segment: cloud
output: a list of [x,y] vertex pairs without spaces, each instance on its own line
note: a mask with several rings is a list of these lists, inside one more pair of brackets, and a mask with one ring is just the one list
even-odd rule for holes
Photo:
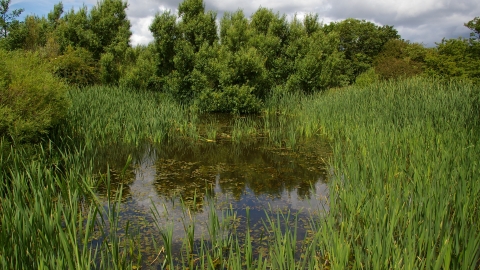
[[[423,43],[428,46],[433,46],[444,38],[468,37],[469,30],[462,25],[480,14],[480,6],[476,1],[470,0],[451,1],[447,0],[426,0],[422,1],[412,0],[395,1],[391,0],[303,0],[296,1],[288,0],[279,0],[275,1],[269,0],[248,1],[224,0],[205,0],[206,9],[216,11],[219,19],[226,12],[233,12],[239,9],[243,9],[245,16],[250,16],[260,7],[268,8],[281,14],[286,14],[288,18],[292,18],[296,13],[300,18],[309,13],[317,13],[320,20],[326,23],[351,18],[364,19],[382,25],[393,25],[404,39],[416,42]],[[131,3],[127,12],[135,29],[146,29],[144,20],[138,20],[142,17],[149,18],[162,9],[176,10],[181,0],[169,0],[165,1],[153,0],[140,0]],[[151,40],[151,35],[148,31],[138,32],[134,31],[135,35],[131,42],[147,42]],[[150,36],[141,39],[138,37],[144,35]]]
[[132,27],[131,28],[132,33],[133,33],[131,37],[131,43],[136,45],[137,44],[147,44],[152,41],[153,41],[153,38],[149,29],[149,28],[153,21],[154,17],[155,16],[147,16],[149,17],[140,18],[136,18],[134,17],[130,19]]
[[[399,32],[402,38],[415,42],[423,43],[429,46],[433,46],[444,38],[468,37],[470,31],[462,25],[480,14],[480,6],[477,0],[426,0],[422,1],[412,0],[298,0],[258,0],[254,1],[220,0],[204,0],[206,9],[216,11],[219,20],[225,12],[234,12],[241,8],[249,18],[259,7],[265,7],[291,18],[296,14],[301,17],[309,13],[317,13],[320,20],[326,23],[351,18],[364,19],[382,25],[393,25]],[[132,25],[132,44],[145,44],[151,41],[152,37],[148,27],[156,13],[168,10],[175,12],[182,0],[130,0],[127,13]],[[25,15],[33,14],[40,15],[46,15],[59,0],[12,0],[10,8],[25,8]],[[84,5],[90,7],[96,4],[98,0],[63,0],[65,10],[76,9]]]

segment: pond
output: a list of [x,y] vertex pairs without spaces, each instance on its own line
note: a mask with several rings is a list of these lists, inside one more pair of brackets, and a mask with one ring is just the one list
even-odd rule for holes
[[[111,184],[113,190],[122,190],[122,197],[119,209],[119,227],[124,228],[128,222],[129,230],[135,234],[142,253],[142,261],[154,262],[161,244],[159,228],[172,228],[174,244],[179,251],[187,227],[195,223],[195,240],[205,237],[211,211],[216,211],[218,216],[222,216],[222,211],[229,210],[234,212],[239,234],[246,228],[246,211],[249,211],[249,225],[254,235],[262,233],[266,215],[272,215],[277,212],[290,213],[298,216],[299,240],[304,237],[308,226],[308,218],[328,210],[327,171],[323,160],[328,157],[330,150],[326,140],[318,137],[298,143],[294,150],[269,143],[268,139],[260,136],[239,142],[235,142],[231,139],[233,121],[230,115],[204,119],[199,127],[204,130],[211,129],[214,122],[216,135],[214,139],[206,139],[206,131],[201,133],[200,139],[193,141],[179,141],[162,144],[145,143],[138,146],[113,146],[98,150],[97,155],[110,164]],[[107,208],[106,190],[99,188],[99,194]],[[132,161],[128,168],[121,168],[128,155]]]

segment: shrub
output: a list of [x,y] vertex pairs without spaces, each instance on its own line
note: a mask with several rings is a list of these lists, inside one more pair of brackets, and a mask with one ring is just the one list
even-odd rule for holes
[[84,48],[80,48],[74,49],[73,47],[69,46],[64,54],[54,59],[52,63],[53,67],[53,73],[58,77],[64,79],[67,83],[83,87],[83,86],[92,85],[99,81],[98,74],[98,69],[93,58],[92,54]]
[[369,69],[358,76],[357,77],[355,83],[357,86],[362,87],[366,87],[374,83],[379,81],[379,77],[376,73],[374,68],[371,68]]
[[102,84],[107,85],[115,85],[117,84],[120,77],[120,75],[117,64],[115,62],[114,56],[112,53],[108,52],[103,54],[102,53],[100,60],[100,71]]
[[221,91],[211,91],[205,90],[201,92],[195,102],[200,110],[214,112],[231,112],[236,114],[253,113],[259,112],[262,105],[262,101],[258,97],[254,95],[255,89],[246,85],[238,86],[240,85],[233,85],[227,87]]
[[66,94],[66,88],[65,84],[53,76],[49,71],[48,64],[40,57],[34,53],[16,51],[12,52],[0,51],[0,137],[7,137],[16,142],[38,140],[40,135],[48,134],[48,130],[62,119],[66,115],[69,104]]

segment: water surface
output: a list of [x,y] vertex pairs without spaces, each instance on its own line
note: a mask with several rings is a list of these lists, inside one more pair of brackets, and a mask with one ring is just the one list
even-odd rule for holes
[[[130,230],[137,234],[138,242],[146,261],[153,262],[159,251],[154,246],[155,239],[160,241],[159,229],[155,224],[152,211],[159,215],[156,224],[162,228],[173,227],[174,237],[179,248],[186,227],[195,222],[195,239],[207,235],[206,226],[211,211],[216,211],[219,216],[227,209],[236,211],[239,228],[246,227],[245,213],[248,207],[250,214],[250,227],[261,232],[265,215],[279,211],[297,214],[300,221],[299,240],[304,236],[307,224],[306,219],[329,209],[326,203],[328,194],[325,165],[322,161],[329,154],[328,143],[320,138],[314,138],[299,143],[293,150],[270,143],[267,138],[258,136],[250,140],[235,143],[231,138],[231,122],[207,119],[205,126],[212,130],[212,123],[216,123],[214,139],[206,133],[195,141],[179,141],[162,144],[152,144],[147,142],[139,146],[120,147],[114,146],[99,150],[97,155],[111,163],[112,183],[115,188],[122,186],[123,199],[120,208],[120,228],[128,221]],[[122,165],[130,154],[133,163],[123,172]],[[99,196],[105,198],[105,192],[100,189]],[[214,203],[214,207],[209,207],[209,203]]]

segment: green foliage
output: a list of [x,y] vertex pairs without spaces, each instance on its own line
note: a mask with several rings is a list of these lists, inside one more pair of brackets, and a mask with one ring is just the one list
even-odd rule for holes
[[[295,18],[292,22],[288,22],[285,15],[281,15],[265,8],[259,8],[250,19],[246,18],[241,10],[231,13],[225,13],[220,23],[220,44],[216,43],[217,39],[213,13],[205,12],[203,1],[192,0],[180,3],[178,17],[168,12],[157,14],[151,27],[157,52],[155,85],[161,85],[162,90],[171,94],[176,100],[187,104],[193,102],[199,107],[209,111],[253,111],[270,93],[271,89],[277,86],[285,86],[288,91],[301,91],[307,93],[323,91],[331,87],[343,86],[349,84],[355,76],[354,71],[344,49],[348,41],[342,40],[341,31],[330,31],[328,27],[322,27],[318,20],[318,16],[310,14],[301,22]],[[353,49],[347,51],[369,49],[365,54],[373,55],[372,46],[382,46],[386,39],[397,35],[395,31],[388,27],[378,27],[373,24],[352,20],[356,26],[346,31],[348,35],[367,36],[369,30],[377,30],[376,39],[367,39],[359,41],[356,47],[350,44]],[[223,102],[224,97],[233,95],[239,98],[246,98],[244,104],[253,104],[249,110],[243,105],[238,107],[242,102]],[[368,60],[364,67],[370,67],[372,61]],[[211,104],[206,104],[208,99],[212,99]],[[232,91],[240,91],[236,96]],[[230,108],[224,106],[235,106]]]
[[24,10],[25,9],[18,9],[11,11],[10,10],[10,4],[11,0],[0,0],[0,38],[5,38],[9,35],[10,27],[14,24],[18,22],[16,19]]
[[392,39],[385,44],[381,53],[377,55],[374,61],[375,71],[381,78],[386,80],[391,79],[404,78],[413,76],[423,73],[425,58],[427,51],[421,44],[412,44],[407,41]]
[[130,23],[126,15],[125,9],[127,8],[127,3],[120,0],[101,0],[89,12],[86,6],[76,11],[72,9],[68,12],[60,19],[56,19],[61,11],[60,7],[56,7],[51,16],[52,21],[59,25],[56,30],[62,45],[62,50],[66,50],[69,45],[76,48],[81,47],[91,52],[95,60],[99,60],[102,54],[108,52],[114,55],[116,60],[122,59],[126,50],[129,46],[130,30]]
[[305,52],[295,58],[294,71],[288,78],[286,85],[291,91],[300,90],[305,93],[312,93],[326,90],[331,87],[339,86],[343,86],[347,78],[338,73],[345,61],[342,53],[337,51],[338,37],[335,33],[326,34],[322,32],[317,32],[310,37],[304,40]]
[[166,11],[166,12],[156,15],[150,27],[150,31],[152,32],[154,39],[154,43],[157,55],[155,59],[156,67],[156,75],[161,77],[166,76],[174,70],[174,62],[173,60],[175,53],[174,49],[176,40],[180,38],[180,32],[177,25],[176,20],[176,16],[170,13],[170,11]]
[[16,142],[38,140],[39,136],[47,134],[50,129],[65,117],[69,104],[66,94],[66,88],[64,84],[53,76],[49,71],[48,64],[43,61],[37,54],[26,52],[8,52],[0,50],[1,67],[0,84],[0,128],[0,137],[7,137]]
[[480,38],[480,17],[475,17],[474,19],[464,24],[464,25],[472,31],[470,35],[474,40],[479,40]]
[[115,58],[113,53],[108,52],[103,54],[102,55],[100,59],[100,75],[102,84],[108,85],[112,85],[117,83],[120,77],[120,72],[118,69],[117,65],[115,65],[114,58]]
[[2,39],[0,46],[7,50],[14,50],[18,49],[29,50],[37,50],[45,45],[49,31],[50,31],[48,23],[44,18],[40,18],[36,16],[26,16],[24,21],[20,22],[16,21],[10,25],[9,30],[8,36]]
[[92,85],[100,81],[100,78],[98,76],[98,69],[91,53],[85,49],[81,48],[73,49],[73,47],[68,47],[65,53],[57,58],[53,59],[51,63],[53,72],[56,76],[65,80],[69,84],[78,86],[82,86]]
[[97,3],[97,5],[92,8],[89,15],[90,28],[95,35],[94,40],[90,42],[91,47],[87,48],[91,51],[95,59],[100,59],[103,53],[110,53],[118,61],[123,59],[125,52],[129,46],[129,40],[131,35],[130,26],[131,26],[126,14],[127,3],[122,0],[102,0]]
[[157,92],[135,90],[109,86],[93,86],[86,89],[72,88],[69,93],[72,97],[72,106],[68,113],[68,126],[72,128],[68,136],[81,139],[90,148],[99,145],[105,146],[115,143],[126,143],[138,145],[148,140],[157,143],[166,141],[170,138],[175,139],[183,136],[196,138],[196,114],[185,107],[181,106],[165,94]]
[[370,68],[370,69],[356,77],[355,85],[361,88],[366,87],[373,84],[378,82],[379,80],[379,75],[376,73],[374,68]]
[[320,251],[331,263],[331,268],[400,269],[474,269],[478,267],[480,252],[480,228],[476,222],[480,214],[478,208],[480,191],[479,180],[478,109],[479,88],[467,83],[446,82],[418,77],[413,77],[405,80],[377,83],[364,88],[352,87],[325,95],[312,104],[311,110],[319,113],[312,119],[318,119],[328,136],[334,140],[332,164],[332,173],[329,184],[330,211],[326,220],[320,228],[322,236]]
[[391,39],[398,39],[399,36],[396,30],[391,26],[378,26],[368,21],[350,18],[340,22],[332,23],[324,28],[326,32],[336,32],[339,34],[340,42],[338,45],[338,49],[345,54],[345,58],[348,62],[345,67],[351,70],[346,72],[349,76],[349,82],[352,83],[358,75],[369,69],[372,65],[374,57],[381,51],[385,43]]
[[241,9],[233,13],[226,12],[221,20],[220,25],[220,38],[222,46],[225,46],[228,50],[232,52],[236,52],[240,50],[240,48],[245,47],[250,38],[251,32],[249,29],[249,22]]
[[155,48],[153,44],[149,44],[148,46],[137,46],[134,48],[129,48],[126,54],[127,54],[126,64],[123,65],[122,73],[119,81],[119,85],[127,89],[157,90],[161,89],[160,78],[156,76]]
[[435,48],[428,53],[426,57],[427,73],[445,79],[457,79],[470,80],[478,83],[480,72],[479,66],[480,64],[480,58],[471,45],[470,45],[468,40],[459,38],[457,39],[442,40]]
[[246,85],[232,85],[224,88],[220,91],[215,91],[207,90],[200,92],[200,93],[195,101],[196,106],[202,111],[219,112],[231,112],[237,114],[254,113],[259,112],[262,104],[262,101],[256,96],[254,94],[255,89]]
[[455,79],[468,80],[477,84],[480,83],[480,42],[478,42],[478,37],[479,20],[478,16],[464,25],[472,31],[470,40],[461,38],[455,39],[443,39],[439,44],[438,42],[437,47],[429,51],[425,59],[427,68],[426,69],[427,74],[439,77],[446,80]]
[[187,42],[193,46],[195,52],[197,52],[203,44],[213,45],[218,39],[216,21],[216,13],[211,11],[205,12],[205,9],[203,0],[185,0],[179,4],[178,12],[178,16],[181,20],[179,23],[179,27],[183,37]]
[[[125,58],[125,53],[130,46],[129,39],[131,35],[130,28],[130,23],[126,15],[127,3],[120,0],[101,0],[89,11],[85,6],[77,11],[72,9],[62,17],[63,7],[61,3],[55,6],[53,11],[48,16],[48,22],[51,32],[50,38],[54,40],[54,43],[58,44],[60,52],[66,56],[59,71],[55,72],[62,77],[70,77],[69,82],[79,85],[86,85],[94,83],[98,81],[98,74],[89,78],[83,77],[95,73],[93,66],[100,66],[101,76],[101,82],[107,84],[117,84],[120,77],[121,66]],[[83,62],[76,57],[80,55],[87,56]]]

